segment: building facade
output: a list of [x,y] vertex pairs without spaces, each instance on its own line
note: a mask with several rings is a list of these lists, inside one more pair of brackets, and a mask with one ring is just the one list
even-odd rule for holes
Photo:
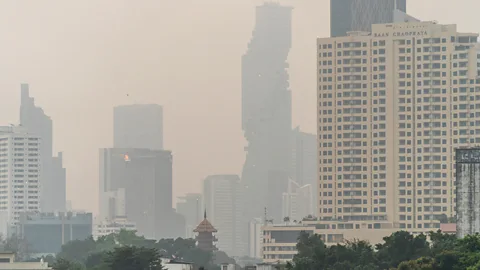
[[92,235],[95,240],[103,236],[107,236],[111,234],[116,234],[120,233],[121,230],[133,231],[137,231],[137,229],[135,223],[127,220],[126,218],[119,218],[119,217],[112,220],[98,220],[94,223],[93,227],[93,231]]
[[22,213],[20,219],[17,232],[20,238],[25,240],[28,244],[30,254],[56,254],[61,251],[61,247],[68,242],[75,240],[84,240],[88,238],[92,235],[92,213],[61,212],[59,213]]
[[261,218],[256,218],[252,220],[251,220],[249,224],[248,248],[249,251],[248,256],[251,258],[262,258],[262,250],[263,234],[261,229],[264,224],[264,220],[263,222]]
[[403,12],[406,12],[406,0],[330,0],[330,24],[331,28],[330,35],[332,37],[346,36],[349,31],[371,31],[372,24],[381,24],[394,22],[394,13],[397,9]]
[[42,197],[40,204],[42,211],[51,212],[65,209],[65,202],[61,203],[66,196],[65,179],[65,169],[57,166],[52,166],[53,161],[57,165],[62,162],[62,155],[58,156],[54,161],[52,152],[53,150],[53,124],[51,118],[45,114],[42,108],[36,106],[34,98],[29,96],[29,84],[21,84],[20,126],[26,128],[29,133],[35,134],[41,138],[42,142],[40,149],[42,173],[41,188]]
[[244,221],[242,204],[243,198],[243,190],[240,183],[240,179],[238,175],[213,175],[207,177],[204,181],[204,202],[206,209],[211,221],[215,226],[218,231],[216,234],[218,241],[217,245],[218,249],[225,252],[230,256],[241,256],[246,255],[246,240],[242,236],[246,234],[248,222]]
[[172,156],[171,151],[127,148],[109,148],[100,150],[100,219],[110,219],[118,217],[125,217],[136,224],[139,233],[150,239],[157,239],[183,236],[185,229],[185,220],[172,209]]
[[118,106],[114,108],[114,148],[143,148],[155,150],[163,150],[163,109],[160,105],[154,104],[136,104],[134,105],[130,105]]
[[480,148],[460,148],[455,150],[456,156],[456,188],[457,224],[456,229],[457,236],[462,238],[470,234],[480,233],[480,210],[478,206],[480,203]]
[[283,217],[288,219],[292,221],[299,221],[308,216],[314,216],[315,214],[313,205],[314,205],[312,190],[312,186],[308,184],[308,185],[301,186],[297,183],[291,180],[290,179],[287,192],[283,193],[282,203],[282,207]]
[[41,138],[37,135],[29,133],[25,127],[0,127],[0,221],[1,235],[9,235],[14,231],[9,231],[18,225],[19,218],[21,213],[33,211],[40,211],[41,192],[42,160],[41,152],[42,142]]
[[291,16],[292,8],[272,3],[267,3],[256,8],[256,17],[255,28],[246,53],[242,56],[242,128],[248,144],[246,148],[246,158],[242,173],[242,181],[247,188],[248,198],[245,202],[247,213],[246,226],[251,218],[262,217],[264,207],[267,207],[274,217],[281,219],[281,207],[278,203],[281,199],[282,193],[286,191],[286,187],[290,171],[291,155],[291,92],[289,86],[288,64],[287,59],[291,45]]
[[388,220],[402,229],[431,229],[439,227],[439,220],[455,216],[455,184],[454,149],[480,143],[480,90],[478,33],[459,33],[455,25],[442,25],[432,22],[410,22],[393,24],[373,25],[371,33],[357,32],[344,37],[318,39],[317,46],[318,80],[318,178],[319,195],[318,214],[322,220]]
[[202,195],[195,193],[190,193],[178,198],[178,201],[176,207],[177,212],[185,217],[186,225],[186,231],[184,237],[189,238],[193,238],[193,231],[201,220],[202,213],[201,212],[203,207],[202,204]]

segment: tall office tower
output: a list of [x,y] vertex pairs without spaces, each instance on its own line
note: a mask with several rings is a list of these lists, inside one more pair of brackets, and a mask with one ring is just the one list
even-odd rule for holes
[[331,37],[345,36],[349,31],[371,31],[371,25],[374,24],[394,23],[394,13],[397,9],[403,12],[406,12],[406,0],[330,0],[330,17]]
[[[270,213],[277,213],[276,217],[281,215],[281,207],[278,203],[286,189],[291,159],[291,93],[289,89],[288,65],[286,61],[291,45],[291,14],[292,8],[271,3],[267,3],[256,8],[256,25],[246,53],[242,58],[242,126],[248,145],[246,149],[246,159],[242,174],[242,182],[247,188],[248,195],[247,222],[252,218],[263,216],[263,208],[268,206]],[[269,186],[278,187],[270,190]]]
[[42,143],[40,136],[29,133],[25,127],[0,127],[0,195],[0,222],[1,234],[6,236],[14,232],[9,230],[15,228],[19,221],[20,213],[27,212],[34,212],[40,210],[41,167],[41,156]]
[[406,229],[427,229],[439,226],[438,221],[455,215],[454,196],[454,149],[480,143],[480,81],[478,64],[480,47],[477,42],[478,34],[457,32],[456,25],[442,25],[431,22],[410,22],[394,24],[373,25],[371,33],[353,33],[349,36],[333,38],[321,38],[317,40],[318,86],[318,111],[319,195],[319,214],[322,219],[365,220],[375,219],[391,221]]
[[456,199],[457,226],[456,228],[457,236],[461,238],[471,234],[480,233],[480,210],[478,206],[480,203],[480,148],[477,147],[473,148],[464,148],[456,149],[455,153],[456,163]]
[[202,198],[201,194],[190,193],[178,198],[178,201],[176,207],[176,212],[184,216],[186,221],[186,232],[184,237],[189,238],[193,238],[194,236],[193,231],[200,222],[202,217],[203,217],[202,212],[203,207]]
[[294,181],[290,180],[288,187],[288,191],[283,194],[282,203],[282,207],[283,217],[288,217],[290,221],[302,221],[302,219],[306,217],[315,215],[314,206],[312,187],[310,184],[302,186]]
[[147,238],[152,239],[157,239],[171,237],[178,237],[184,235],[185,229],[185,222],[172,208],[172,156],[170,151],[143,149],[121,148],[113,148],[109,149],[100,149],[100,218],[109,220],[113,216],[118,217],[124,215],[111,209],[122,209],[121,205],[124,203],[126,219],[135,223],[139,232]]
[[[52,158],[52,173],[51,175],[57,190],[60,191],[66,191],[66,170],[63,166],[63,153],[59,152],[57,156]],[[52,197],[50,199],[53,205],[52,207],[55,211],[64,212],[66,211],[66,192],[55,192],[50,194]]]
[[131,105],[118,106],[114,108],[114,148],[141,148],[159,150],[163,150],[163,110],[161,106],[156,104],[137,104]]
[[218,241],[217,245],[218,249],[225,252],[230,256],[242,256],[247,255],[246,246],[246,241],[243,237],[247,228],[248,222],[243,221],[242,212],[242,194],[243,190],[241,185],[239,176],[235,175],[213,175],[207,177],[204,181],[204,202],[209,219],[218,231],[216,234]]
[[[316,135],[303,132],[302,133],[298,127],[293,130],[292,139],[293,139],[292,146],[292,159],[290,177],[292,180],[302,186],[307,185],[311,185],[312,188],[316,187],[317,183],[317,142]],[[312,195],[313,202],[317,201],[316,190]],[[316,207],[317,205],[315,202],[312,214],[316,214]]]
[[264,222],[261,218],[255,218],[250,221],[248,225],[249,226],[248,243],[248,256],[251,258],[262,258],[262,245],[263,239],[262,226],[266,225],[265,224],[265,220]]
[[[40,136],[42,140],[42,145],[40,149],[42,160],[42,171],[41,188],[42,198],[40,204],[41,211],[47,212],[51,212],[65,208],[65,204],[58,206],[58,198],[63,198],[66,194],[65,184],[62,183],[65,181],[63,174],[63,168],[54,172],[52,166],[52,149],[53,145],[52,136],[52,121],[50,117],[45,114],[42,108],[36,106],[33,98],[29,94],[29,84],[21,84],[20,126],[27,128],[28,132],[36,134]],[[61,177],[58,180],[55,176]]]

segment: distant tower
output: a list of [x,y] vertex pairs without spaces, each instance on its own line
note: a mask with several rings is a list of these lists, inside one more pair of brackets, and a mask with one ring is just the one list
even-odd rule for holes
[[196,239],[197,243],[197,246],[201,249],[207,251],[216,251],[217,249],[214,242],[218,241],[214,235],[217,231],[207,219],[206,209],[205,211],[204,215],[204,219],[197,227],[193,232],[197,233]]

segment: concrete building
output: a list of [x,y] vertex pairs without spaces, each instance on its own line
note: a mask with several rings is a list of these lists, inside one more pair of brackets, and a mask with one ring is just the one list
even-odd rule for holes
[[397,9],[403,12],[406,12],[406,0],[330,0],[330,28],[331,26],[330,36],[333,37],[346,36],[348,32],[355,31],[371,31],[372,24],[390,23],[394,22],[394,13]]
[[459,148],[455,150],[456,164],[456,196],[457,224],[456,228],[457,236],[461,238],[471,234],[480,233],[480,211],[479,207],[480,203],[480,148],[476,147],[474,148]]
[[231,256],[241,256],[247,254],[246,247],[246,239],[242,238],[246,233],[248,223],[243,220],[243,211],[242,207],[243,191],[238,175],[210,175],[204,181],[204,186],[203,190],[204,202],[209,219],[218,231],[216,235],[218,239],[217,248]]
[[125,217],[130,221],[135,223],[139,233],[150,239],[157,239],[183,236],[185,231],[185,222],[183,217],[176,213],[172,207],[172,156],[170,151],[145,149],[121,148],[100,149],[100,182],[100,219],[110,219],[118,217]]
[[40,202],[40,208],[46,212],[52,212],[65,209],[65,205],[64,198],[66,197],[65,178],[65,169],[59,164],[62,164],[62,155],[60,155],[53,160],[53,131],[52,133],[53,124],[51,118],[45,114],[42,108],[36,106],[33,97],[30,97],[28,84],[22,84],[21,87],[20,126],[25,127],[29,133],[38,135],[42,141],[40,148],[41,164],[42,171],[41,180],[41,190],[42,198]]
[[137,229],[135,223],[129,221],[125,218],[118,218],[118,217],[112,220],[96,220],[93,226],[93,231],[92,235],[95,240],[103,236],[107,236],[111,234],[116,234],[120,233],[121,230],[133,231],[137,231]]
[[376,220],[387,220],[401,229],[422,229],[429,230],[439,228],[439,220],[455,216],[454,149],[480,143],[480,91],[478,33],[459,33],[455,25],[441,25],[434,22],[410,22],[404,23],[372,25],[372,33],[356,32],[344,37],[318,39],[317,49],[318,77],[318,131],[319,189],[318,214],[321,220],[370,220],[370,225]]
[[194,265],[191,263],[183,262],[167,259],[162,259],[162,266],[163,266],[165,270],[194,270]]
[[[57,156],[52,158],[52,179],[55,179],[54,182],[56,186],[56,190],[61,191],[66,191],[66,170],[63,165],[63,153],[59,152]],[[51,208],[55,211],[63,212],[67,211],[66,206],[66,192],[59,192],[53,196],[50,200],[53,205]]]
[[114,148],[143,148],[157,150],[163,150],[163,109],[160,105],[154,104],[136,104],[134,105],[130,105],[118,106],[114,108]]
[[263,238],[262,227],[264,224],[264,220],[263,222],[261,218],[258,218],[251,220],[249,224],[248,249],[248,256],[251,258],[262,258],[262,246]]
[[178,198],[178,201],[176,207],[177,212],[185,217],[186,223],[186,231],[184,237],[189,238],[193,238],[193,231],[201,220],[202,214],[201,212],[203,207],[202,200],[202,194],[190,193]]
[[[292,146],[292,159],[290,173],[290,178],[300,185],[311,185],[312,188],[316,187],[317,183],[317,140],[316,135],[303,132],[297,127],[293,130],[292,139],[293,139]],[[315,203],[318,199],[317,192],[312,192],[312,198]],[[313,205],[314,214],[316,211],[317,204]]]
[[[321,221],[304,219],[301,223],[296,223],[290,222],[286,224],[269,224],[262,227],[263,235],[264,240],[262,244],[262,249],[263,261],[266,263],[286,262],[292,260],[297,251],[296,246],[298,237],[302,231],[312,234],[318,234],[327,245],[333,245],[341,243],[345,243],[345,241],[363,240],[368,241],[373,245],[383,242],[383,238],[399,230],[391,223],[384,221],[376,221],[373,225],[365,221]],[[426,232],[420,228],[409,231],[414,234]]]
[[9,270],[39,270],[52,269],[52,268],[48,266],[48,263],[41,260],[38,262],[16,262],[15,254],[13,253],[0,253],[0,269]]
[[13,232],[9,230],[19,224],[18,223],[21,212],[40,211],[41,189],[41,176],[42,160],[41,151],[42,141],[39,136],[28,132],[26,128],[12,126],[10,127],[0,127],[0,216],[2,217],[0,226],[2,235],[9,235]]
[[282,193],[285,192],[290,171],[291,155],[291,136],[292,132],[291,115],[291,92],[289,86],[288,66],[287,59],[291,45],[291,16],[292,8],[273,3],[266,3],[256,8],[255,28],[246,53],[242,56],[242,128],[248,145],[245,149],[247,153],[242,173],[242,182],[247,188],[248,200],[244,202],[247,213],[244,227],[253,218],[262,216],[264,207],[267,207],[274,218],[281,219],[281,205],[277,202],[281,201]]
[[65,213],[22,213],[17,228],[17,232],[20,238],[25,240],[28,244],[30,253],[41,256],[47,254],[56,254],[61,251],[61,247],[69,241],[86,239],[92,235],[92,213],[83,213],[67,212]]
[[288,217],[292,221],[296,220],[301,221],[304,217],[315,215],[314,209],[313,204],[314,206],[312,187],[310,184],[301,186],[296,182],[289,180],[288,190],[283,195],[282,203],[282,207],[283,217]]

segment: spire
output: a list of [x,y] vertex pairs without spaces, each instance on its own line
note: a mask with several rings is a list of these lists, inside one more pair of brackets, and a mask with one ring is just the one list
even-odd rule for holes
[[205,207],[204,214],[204,219],[208,218],[207,217],[207,214],[206,209]]

